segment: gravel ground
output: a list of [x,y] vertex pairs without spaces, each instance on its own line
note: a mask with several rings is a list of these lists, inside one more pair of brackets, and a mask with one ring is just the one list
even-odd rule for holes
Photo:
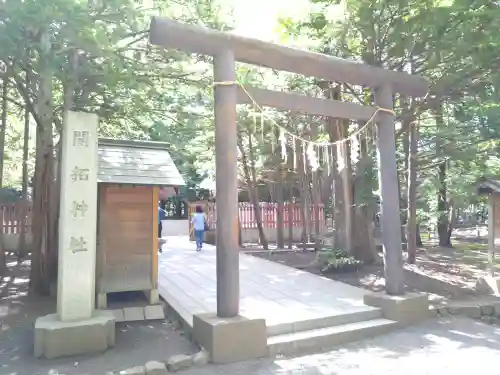
[[[266,359],[219,366],[211,365],[179,372],[178,375],[273,375],[277,374],[310,375],[336,374],[341,375],[383,375],[387,374],[424,375],[455,375],[473,372],[486,374],[500,359],[500,329],[465,318],[453,318],[451,319],[431,320],[421,325],[408,328],[368,340],[362,341],[322,353],[289,358]],[[35,360],[29,352],[18,348],[14,353],[3,352],[0,356],[0,375],[103,375],[109,370],[117,370],[144,363],[148,360],[164,360],[171,354],[178,352],[188,352],[193,349],[189,344],[166,327],[162,329],[157,325],[134,324],[124,329],[121,345],[101,356],[86,358],[63,359],[55,361]]]
[[143,365],[150,360],[166,361],[170,356],[177,354],[192,354],[198,349],[167,321],[156,321],[125,323],[116,324],[116,347],[101,355],[91,356],[84,356],[51,360],[36,359],[33,355],[33,325],[37,317],[56,311],[55,298],[46,298],[28,297],[29,262],[24,262],[20,265],[13,259],[8,259],[9,275],[0,280],[0,375],[104,375],[108,370],[117,371],[139,365]]
[[[179,372],[179,375],[250,375],[297,374],[310,375],[328,374],[351,375],[383,375],[387,374],[422,375],[454,375],[474,372],[479,373],[489,372],[500,360],[500,329],[483,323],[463,318],[431,320],[423,324],[372,339],[355,343],[320,354],[297,357],[260,360],[220,366],[211,365]],[[163,361],[173,354],[193,352],[197,349],[167,322],[120,324],[117,330],[117,347],[100,356],[73,358],[50,361],[33,359],[32,346],[33,335],[32,325],[36,317],[55,310],[54,300],[33,300],[26,297],[27,275],[20,273],[14,278],[8,278],[0,284],[0,367],[0,375],[103,375],[109,370],[115,371],[138,365],[142,365],[149,360]]]
[[177,354],[191,354],[196,352],[197,348],[187,340],[167,322],[154,321],[149,322],[117,323],[116,338],[116,347],[100,355],[65,358],[52,360],[38,359],[34,358],[32,348],[33,332],[31,327],[20,327],[0,334],[0,375],[105,375],[107,371],[119,371],[133,366],[142,365],[151,360],[165,361],[171,356]]
[[500,360],[500,329],[468,319],[457,318],[448,320],[432,320],[420,325],[401,330],[382,336],[348,345],[325,353],[285,359],[253,361],[221,366],[209,366],[199,369],[192,369],[178,374],[187,375],[267,375],[278,374],[311,375],[327,374],[350,375],[383,375],[387,374],[424,375],[452,375],[473,373],[488,373]]

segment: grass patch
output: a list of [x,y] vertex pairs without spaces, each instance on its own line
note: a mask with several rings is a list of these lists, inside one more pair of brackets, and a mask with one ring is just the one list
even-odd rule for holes
[[329,272],[351,272],[356,271],[362,266],[362,262],[349,255],[345,250],[339,249],[332,249],[326,248],[319,251],[318,252],[317,260],[321,267],[322,272],[328,273]]

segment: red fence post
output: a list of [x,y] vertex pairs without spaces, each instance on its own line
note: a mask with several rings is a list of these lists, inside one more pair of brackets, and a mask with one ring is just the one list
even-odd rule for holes
[[21,223],[23,219],[22,216],[24,211],[22,206],[27,205],[26,211],[26,215],[25,233],[32,233],[32,208],[30,202],[19,201],[15,203],[0,204],[0,231],[4,234],[20,234],[22,227]]

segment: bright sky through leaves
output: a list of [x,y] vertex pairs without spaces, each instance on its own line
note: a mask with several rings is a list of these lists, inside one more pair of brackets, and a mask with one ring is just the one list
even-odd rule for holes
[[306,0],[225,0],[234,7],[234,14],[236,25],[235,33],[245,36],[265,40],[279,40],[279,36],[276,32],[279,17],[285,17],[300,18],[306,15],[309,10],[310,1]]

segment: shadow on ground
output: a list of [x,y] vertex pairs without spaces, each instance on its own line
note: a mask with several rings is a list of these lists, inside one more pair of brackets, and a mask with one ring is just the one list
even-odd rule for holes
[[12,259],[8,264],[9,272],[0,283],[0,375],[43,375],[47,374],[82,375],[103,375],[108,371],[122,370],[132,366],[141,365],[150,360],[166,361],[170,356],[177,354],[190,354],[196,352],[196,347],[189,341],[167,321],[124,323],[117,324],[116,337],[116,347],[101,355],[50,360],[37,359],[33,357],[33,325],[37,317],[55,312],[56,308],[55,300],[51,298],[35,298],[28,296],[29,262],[24,262],[19,265]]
[[[441,303],[446,300],[465,300],[482,296],[475,288],[477,280],[485,274],[487,262],[487,247],[482,244],[466,242],[461,242],[454,240],[455,248],[446,248],[431,246],[418,249],[416,264],[412,265],[405,264],[405,278],[407,291],[429,293],[432,301],[437,301]],[[320,274],[331,279],[376,292],[384,290],[385,285],[384,268],[382,264],[364,266],[359,270],[352,272],[343,272],[323,274],[317,261],[317,254],[313,252],[263,252],[250,254],[256,256],[316,274]]]

